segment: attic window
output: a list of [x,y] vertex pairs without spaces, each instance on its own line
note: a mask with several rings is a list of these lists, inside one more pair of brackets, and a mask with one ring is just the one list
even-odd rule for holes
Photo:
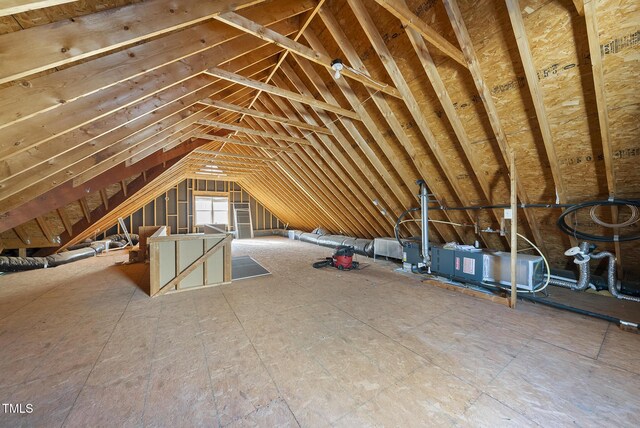
[[217,196],[213,197],[205,196],[195,196],[195,220],[197,226],[208,224],[227,225],[228,223],[229,204],[228,197],[221,197]]

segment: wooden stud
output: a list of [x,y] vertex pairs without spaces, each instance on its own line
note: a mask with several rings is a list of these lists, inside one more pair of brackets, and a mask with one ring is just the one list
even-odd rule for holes
[[517,177],[515,173],[516,169],[515,154],[513,150],[510,151],[510,173],[511,195],[511,213],[512,217],[511,222],[511,257],[510,261],[511,281],[511,286],[510,307],[515,309],[517,300],[517,258],[518,254],[517,247],[518,236],[517,209]]
[[106,189],[102,189],[99,191],[101,198],[101,199],[105,209],[108,210],[109,207],[108,204],[109,203],[108,198],[106,191]]

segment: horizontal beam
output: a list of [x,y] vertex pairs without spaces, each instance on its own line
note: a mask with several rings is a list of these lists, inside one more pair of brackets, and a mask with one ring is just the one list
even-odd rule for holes
[[196,153],[208,155],[212,155],[225,157],[240,158],[244,159],[260,161],[265,162],[277,162],[277,159],[272,158],[238,154],[234,153],[225,152],[200,149],[197,149],[193,152]]
[[[216,16],[216,19],[242,31],[249,33],[261,39],[275,44],[285,49],[290,52],[329,69],[331,69],[332,58],[318,52],[300,43],[248,19],[234,12],[225,12]],[[341,72],[341,74],[359,82],[366,86],[375,90],[380,91],[397,98],[401,98],[400,92],[391,86],[377,82],[370,78],[354,72],[345,67]]]
[[251,88],[256,89],[281,97],[296,101],[301,103],[319,108],[343,116],[351,118],[356,120],[360,120],[359,116],[354,112],[335,105],[316,100],[316,99],[283,89],[233,73],[217,68],[212,68],[207,70],[206,74]]
[[307,145],[311,144],[307,140],[282,134],[276,134],[245,127],[209,120],[201,119],[196,123],[203,125],[234,131],[250,135],[254,135],[270,139],[286,141],[298,144]]
[[44,8],[74,2],[78,0],[7,0],[3,0],[0,4],[0,17],[21,13]]
[[250,142],[228,138],[223,137],[219,137],[214,135],[202,133],[194,134],[194,138],[204,139],[206,140],[213,141],[230,144],[252,147],[269,150],[274,150],[286,152],[295,152],[295,150],[291,148],[287,147],[267,146],[267,145]]
[[290,125],[299,128],[330,135],[331,131],[324,127],[312,125],[298,121],[266,113],[253,109],[246,108],[218,100],[213,100],[208,98],[199,102],[202,104],[211,106],[225,110],[259,118],[265,120]]

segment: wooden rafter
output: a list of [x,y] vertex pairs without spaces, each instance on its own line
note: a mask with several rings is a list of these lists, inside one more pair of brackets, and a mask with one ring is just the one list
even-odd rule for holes
[[[250,6],[262,2],[258,0],[222,0],[214,2],[203,2],[195,0],[184,0],[177,8],[174,0],[153,0],[146,2],[124,6],[115,10],[110,10],[55,23],[34,27],[0,36],[0,50],[4,58],[12,58],[12,61],[4,61],[0,77],[0,84],[25,77],[36,73],[130,45],[143,40],[189,26],[208,19],[221,12]],[[144,20],[131,25],[131,21],[137,16],[145,16]]]
[[14,233],[17,235],[20,240],[20,241],[26,245],[30,245],[31,243],[31,238],[29,234],[26,230],[23,225],[18,225],[13,228]]
[[206,125],[218,128],[239,132],[245,134],[258,136],[275,140],[286,141],[292,143],[306,145],[311,144],[307,140],[282,134],[277,134],[256,130],[251,128],[203,119],[197,122],[200,124]]
[[[382,37],[378,31],[372,19],[361,0],[347,0],[360,24],[395,84],[396,88],[401,92],[405,104],[422,135],[426,141],[438,163],[454,191],[457,198],[462,201],[465,205],[469,205],[470,201],[456,177],[443,152],[421,111],[420,107],[415,97],[387,47]],[[480,234],[480,238],[484,241],[485,237]]]
[[26,12],[49,7],[79,1],[77,0],[4,0],[0,5],[0,17]]
[[[612,164],[613,160],[613,152],[609,122],[609,118],[603,69],[602,53],[600,48],[600,44],[596,12],[597,1],[591,0],[586,0],[584,3],[584,14],[586,22],[590,55],[598,114],[600,133],[602,142],[605,168],[609,196],[615,197],[616,193],[616,181],[615,172]],[[582,0],[576,0],[576,2],[582,2]]]
[[51,243],[57,243],[57,241],[56,237],[51,230],[50,226],[47,221],[43,216],[38,216],[37,218],[36,216],[36,221],[43,234],[47,240]]
[[213,100],[209,98],[208,99],[202,100],[201,103],[207,105],[230,111],[247,115],[270,121],[281,123],[303,129],[326,134],[331,134],[331,131],[324,127],[310,125],[303,122],[265,113],[254,109],[246,108],[235,105],[218,100]]
[[[414,49],[433,88],[462,149],[472,171],[469,175],[473,175],[479,183],[483,196],[489,203],[493,203],[491,187],[480,163],[480,159],[473,151],[472,144],[457,112],[453,102],[427,47],[420,33],[409,26],[405,30]],[[499,210],[491,210],[494,218],[499,225],[501,217]],[[407,7],[404,0],[398,0],[397,4]]]
[[277,159],[266,157],[255,156],[239,154],[214,150],[197,149],[193,152],[200,154],[207,155],[211,155],[225,157],[238,158],[255,161],[266,162],[277,162]]
[[[281,153],[281,159],[289,158],[282,163],[289,174],[305,187],[306,191],[313,195],[322,204],[324,210],[332,215],[334,221],[340,218],[343,209],[357,209],[357,203],[353,200],[362,200],[360,195],[353,187],[346,177],[341,175],[337,166],[327,167],[325,161],[328,156],[314,156],[305,150],[301,150],[295,154]],[[375,230],[381,230],[375,220],[364,217],[343,218],[340,222],[343,229],[359,236],[368,236]],[[309,138],[313,143],[314,148],[320,153],[324,153],[326,149],[319,145],[314,136],[310,134]],[[282,126],[291,135],[298,131],[291,127]],[[255,120],[253,126],[265,129],[269,124],[258,124]],[[281,87],[285,87],[281,84],[281,79],[276,75],[273,80]],[[317,138],[329,139],[326,135],[321,135]],[[288,115],[287,110],[281,109],[283,114]],[[246,118],[247,122],[254,119]],[[286,62],[281,67],[285,68]],[[321,115],[327,115],[323,111]]]
[[344,109],[338,106],[319,101],[312,97],[305,96],[270,85],[244,77],[240,75],[216,68],[208,69],[207,73],[215,77],[223,79],[245,86],[278,96],[316,107],[344,116],[359,120],[358,115],[352,111]]
[[[456,0],[443,0],[444,5],[450,21],[467,62],[475,85],[485,108],[492,129],[501,152],[504,165],[510,165],[510,149],[507,139],[506,134],[502,125],[489,87],[485,81],[474,47],[458,6]],[[538,223],[531,210],[525,210],[525,215],[534,237],[535,243],[546,252],[546,245],[539,228]],[[522,203],[529,203],[530,201],[521,180],[516,177],[516,181],[518,188],[518,196]],[[513,171],[512,174],[517,175],[517,171]]]
[[66,232],[70,235],[74,234],[73,233],[73,226],[66,212],[64,207],[59,207],[56,211],[64,227]]
[[[371,175],[375,179],[372,183],[379,192],[389,208],[389,214],[396,217],[404,210],[394,200],[401,199],[404,191],[397,183],[397,179],[383,162],[379,158],[354,124],[348,120],[340,121],[364,155],[364,158],[352,150],[348,151],[356,164],[362,168],[369,168],[365,163],[369,162],[382,179],[382,181]],[[316,71],[308,63],[296,58],[302,70],[324,99],[329,102],[335,102],[335,99]],[[370,120],[365,109],[360,107],[359,102],[349,87],[348,93],[354,97],[346,96],[354,109],[360,110],[363,115],[363,123]],[[283,73],[299,85],[303,83],[294,77],[294,70],[285,62],[282,66]],[[345,89],[349,84],[342,78],[339,85]],[[347,140],[343,136],[337,139],[339,143],[343,143]],[[337,137],[341,135],[336,127],[334,132]]]
[[[275,44],[285,49],[294,54],[316,63],[326,68],[331,69],[331,65],[332,59],[278,33],[239,15],[233,12],[226,12],[216,16],[217,19],[240,30]],[[370,78],[354,72],[346,68],[342,70],[342,74],[365,85],[375,90],[380,91],[397,98],[401,98],[399,92],[394,88],[385,84],[381,84]]]
[[[225,62],[229,53],[241,52],[248,54],[256,47],[267,46],[271,49],[276,48],[274,45],[259,41],[250,35],[240,34],[236,30],[221,23],[208,21],[145,43],[122,50],[51,73],[30,78],[27,85],[12,85],[0,89],[0,129],[53,109],[70,107],[70,103],[112,87],[118,84],[164,67],[179,60],[183,69],[190,68],[196,75],[212,65],[206,63],[218,59]],[[312,0],[305,0],[290,4],[289,13],[282,14],[280,1],[276,1],[260,7],[247,10],[245,14],[283,34],[290,34],[298,28],[286,18],[303,12],[314,5]],[[109,96],[104,92],[100,92],[90,105],[94,108],[101,95]],[[30,103],[15,103],[11,101],[17,98],[28,99]],[[56,87],[56,97],[51,96],[50,92],[43,89]],[[203,46],[200,40],[204,39],[207,43]]]
[[[413,168],[409,163],[404,170],[411,176],[405,176],[405,185],[410,189],[415,185],[415,181],[419,176],[426,180],[430,190],[440,202],[444,201],[443,194],[443,186],[432,179],[432,169],[426,160],[428,156],[424,146],[418,143],[415,138],[410,138],[406,130],[402,125],[399,118],[384,97],[379,94],[372,93],[371,98],[385,121],[385,126],[390,128],[400,144],[401,148],[405,151],[412,162]],[[334,38],[350,62],[359,69],[366,70],[365,66],[351,42],[338,23],[335,17],[329,11],[322,9],[319,15],[333,38]],[[464,241],[458,229],[445,227],[440,229],[440,223],[435,227],[445,236],[447,241]],[[320,41],[308,34],[307,40],[313,45],[320,46]],[[448,213],[444,212],[442,220],[453,221],[448,217]],[[398,155],[392,155],[389,159],[399,159]],[[410,206],[414,203],[409,203],[405,206]],[[394,162],[399,166],[398,161]],[[403,168],[399,168],[401,173]],[[412,172],[414,168],[416,172]]]
[[[600,133],[603,149],[603,153],[609,197],[615,198],[617,193],[617,184],[615,172],[613,165],[613,152],[611,135],[609,123],[609,112],[606,97],[606,92],[603,68],[603,55],[601,50],[596,12],[597,2],[592,0],[574,0],[578,12],[585,17],[586,23],[590,55],[598,115]],[[622,250],[619,242],[614,242],[614,246],[619,277],[623,277],[622,258]],[[618,222],[618,208],[614,206],[610,209],[614,224]],[[618,229],[614,229],[614,233],[618,235]],[[579,5],[583,7],[582,11]]]
[[[320,153],[327,152],[334,156],[337,162],[331,162],[331,171],[335,176],[331,181],[346,180],[344,186],[355,194],[351,197],[346,197],[347,203],[351,204],[351,198],[355,197],[361,206],[372,212],[364,218],[375,225],[365,229],[365,234],[370,234],[377,230],[381,230],[380,234],[388,233],[387,218],[381,219],[379,214],[370,201],[380,197],[380,192],[386,192],[386,186],[382,184],[372,169],[367,166],[367,161],[361,157],[358,151],[351,149],[349,142],[331,118],[322,110],[314,109],[321,121],[331,130],[338,144],[326,135],[317,135],[318,139],[323,143],[315,146]],[[302,93],[310,94],[309,90],[286,62],[282,64],[281,69],[296,89]],[[310,123],[317,124],[316,120],[302,103],[291,103],[295,110],[302,118]],[[281,87],[288,86],[280,76],[276,75],[273,80]],[[273,98],[274,103],[283,111],[289,111],[282,102]],[[388,195],[389,202],[394,200],[393,195]],[[323,159],[330,160],[329,156],[324,156]],[[340,120],[344,124],[348,120]]]
[[528,85],[533,102],[539,126],[546,151],[558,196],[561,203],[566,203],[567,199],[567,195],[559,165],[550,125],[548,120],[544,103],[544,94],[538,78],[522,17],[518,0],[506,0],[506,3],[523,65]]
[[411,12],[403,0],[374,0],[381,6],[399,19],[402,23],[415,31],[426,40],[437,48],[443,53],[447,55],[463,66],[468,68],[468,65],[461,50],[455,46],[434,30],[421,19]]
[[294,149],[288,147],[284,147],[270,146],[263,144],[258,144],[251,142],[229,138],[214,136],[216,135],[206,134],[201,133],[199,134],[195,134],[195,138],[197,138],[224,143],[235,145],[240,145],[250,147],[254,147],[263,149],[268,150],[272,150],[290,152],[294,152]]
[[[324,4],[325,0],[319,0],[316,5],[313,9],[309,11],[307,16],[300,28],[296,33],[293,39],[294,41],[298,41],[298,40],[305,31],[310,24],[313,19]],[[280,54],[276,63],[272,69],[270,73],[265,80],[265,83],[269,83],[271,79],[287,56],[289,52],[287,49]],[[248,105],[249,108],[253,107],[254,104],[262,92],[262,91],[258,89]],[[240,118],[241,122],[244,118],[244,114]]]

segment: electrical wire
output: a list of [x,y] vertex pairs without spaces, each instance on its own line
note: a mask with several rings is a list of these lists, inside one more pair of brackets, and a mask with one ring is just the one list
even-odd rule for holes
[[[577,211],[581,209],[589,207],[608,206],[619,206],[640,207],[640,200],[610,199],[612,200],[606,200],[587,202],[574,205],[563,212],[559,217],[557,223],[558,228],[565,233],[577,239],[600,242],[622,242],[640,239],[640,234],[621,236],[617,234],[610,236],[595,235],[584,232],[578,230],[578,224]],[[573,213],[573,228],[567,222],[567,216]],[[633,224],[639,219],[634,217],[634,212],[632,208],[632,214]],[[619,228],[619,225],[609,225],[614,228]]]
[[[544,262],[547,276],[545,283],[542,287],[531,291],[525,290],[517,291],[523,293],[534,293],[542,291],[547,288],[550,282],[551,278],[551,273],[550,266],[547,259],[539,248],[530,240],[525,236],[521,234],[516,232],[517,236],[525,240],[532,247],[526,250],[535,249],[542,258]],[[448,224],[456,226],[467,227],[473,227],[473,225],[468,225],[438,220],[429,219],[430,222]],[[421,219],[409,219],[397,222],[396,228],[401,224],[407,222],[413,222],[421,221]],[[507,290],[508,289],[504,287],[499,287]]]
[[[550,282],[551,278],[551,273],[549,264],[547,259],[539,248],[533,242],[523,235],[516,232],[517,236],[525,240],[529,244],[539,253],[543,260],[545,265],[547,276],[546,280],[543,286],[537,289],[531,290],[532,291],[526,290],[517,290],[517,293],[535,293],[540,292],[547,288]],[[509,291],[511,289],[498,285],[499,288]]]
[[598,205],[593,205],[590,210],[590,216],[593,221],[598,224],[604,227],[611,228],[619,228],[628,226],[637,222],[640,218],[639,211],[637,207],[632,205],[625,205],[631,209],[631,214],[630,218],[626,221],[622,223],[616,224],[611,224],[604,222],[597,217],[596,212]]

